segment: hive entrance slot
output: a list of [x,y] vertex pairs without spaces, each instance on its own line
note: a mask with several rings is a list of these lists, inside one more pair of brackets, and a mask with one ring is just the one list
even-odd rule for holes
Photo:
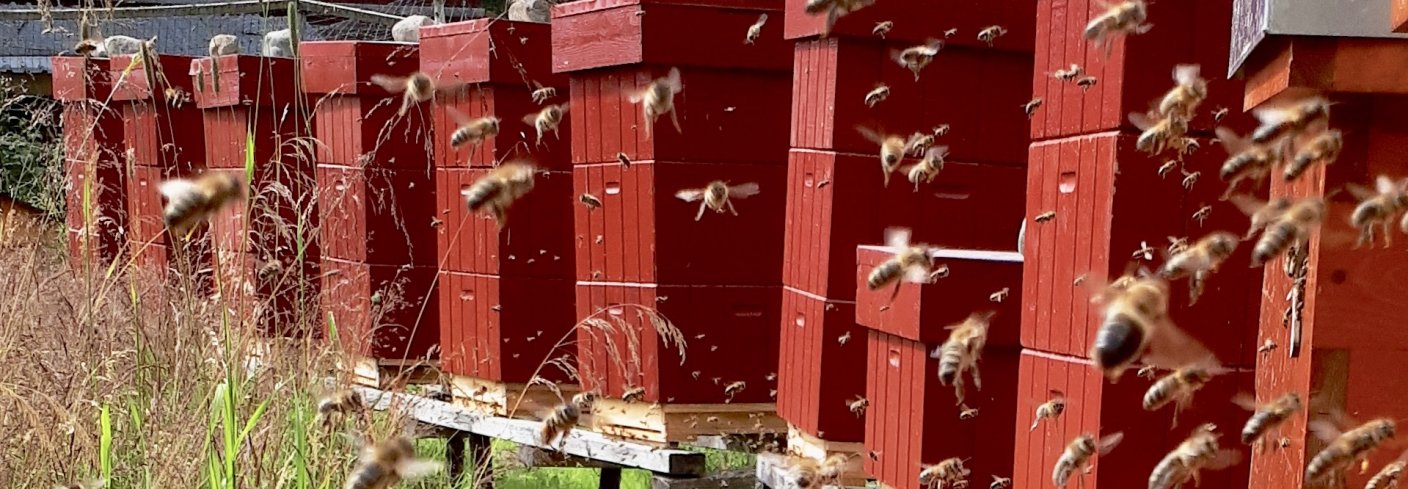
[[605,188],[605,193],[608,195],[617,195],[621,193],[621,187],[619,182],[612,181],[606,183]]
[[900,354],[899,350],[895,349],[889,349],[888,361],[889,365],[894,368],[900,368]]
[[1075,172],[1062,172],[1059,177],[1058,189],[1060,193],[1065,194],[1074,192],[1075,188],[1076,188],[1077,176]]

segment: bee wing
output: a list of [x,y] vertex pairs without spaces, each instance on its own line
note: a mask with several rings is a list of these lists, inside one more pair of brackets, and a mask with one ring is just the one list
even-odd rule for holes
[[675,195],[676,197],[686,202],[693,202],[702,199],[705,193],[705,189],[686,189],[678,191]]
[[929,272],[924,268],[920,266],[911,266],[905,269],[904,281],[911,283],[918,283],[920,284],[929,282]]
[[1392,179],[1385,175],[1381,175],[1376,178],[1376,189],[1378,193],[1383,194],[1392,193],[1396,191],[1397,185]]
[[1278,125],[1286,121],[1293,113],[1291,109],[1287,107],[1264,107],[1253,110],[1253,114],[1262,125]]
[[1251,216],[1262,210],[1267,204],[1267,202],[1247,195],[1239,194],[1228,196],[1228,200],[1232,202],[1239,210],[1248,216]]
[[911,230],[907,228],[897,228],[893,227],[885,229],[885,242],[888,247],[901,248],[908,247],[911,236]]
[[754,182],[750,182],[729,187],[729,194],[730,198],[747,198],[756,195],[760,192],[760,188],[758,184]]
[[1204,365],[1211,359],[1215,362],[1215,356],[1206,346],[1180,329],[1171,321],[1166,318],[1155,327],[1150,341],[1149,350],[1143,357],[1144,363],[1172,370],[1191,365]]
[[1220,470],[1241,463],[1242,455],[1239,451],[1230,449],[1224,449],[1218,451],[1214,457],[1204,465],[1204,468],[1211,470]]
[[884,144],[884,137],[872,129],[859,125],[854,128],[865,138],[876,144]]
[[1173,71],[1173,78],[1179,85],[1190,85],[1197,81],[1200,75],[1200,66],[1195,64],[1176,65]]
[[[1375,192],[1362,185],[1354,183],[1346,183],[1344,189],[1350,193],[1358,200],[1362,201],[1367,200],[1376,196]],[[1383,180],[1376,182],[1376,187],[1379,193],[1384,193]],[[1389,182],[1390,187],[1388,189],[1389,193],[1393,191],[1392,182]],[[1380,179],[1385,178],[1381,176]]]
[[379,74],[375,74],[370,77],[370,81],[388,91],[394,93],[398,93],[403,92],[406,88],[407,78],[384,75]]
[[1323,441],[1327,443],[1332,442],[1342,435],[1340,428],[1336,426],[1334,422],[1324,419],[1317,419],[1309,422],[1308,427],[1310,432]]
[[1155,125],[1154,121],[1150,119],[1148,115],[1136,112],[1132,112],[1128,115],[1130,122],[1142,131],[1147,130]]
[[628,101],[632,104],[636,104],[642,101],[647,90],[649,90],[649,85],[646,88],[635,91],[628,95]]
[[158,186],[158,192],[169,201],[179,196],[200,191],[193,181],[185,179],[172,179],[161,182]]
[[1124,436],[1122,432],[1117,432],[1100,438],[1097,444],[1097,453],[1101,456],[1105,456],[1111,451],[1122,441]]
[[1215,133],[1218,139],[1230,155],[1239,153],[1247,147],[1247,141],[1229,128],[1220,126],[1215,128]]
[[558,105],[559,110],[565,115],[568,111],[570,107],[570,103],[563,103]]
[[1232,402],[1240,407],[1249,411],[1254,411],[1258,408],[1254,397],[1246,393],[1238,393],[1232,397]]
[[445,109],[448,115],[453,119],[457,126],[463,126],[471,124],[473,121],[468,115],[452,106],[446,105]]
[[414,479],[430,475],[440,471],[443,467],[443,463],[438,461],[422,459],[405,460],[398,464],[396,470],[399,476],[403,479]]
[[536,126],[536,122],[540,113],[534,112],[536,113],[530,113],[522,117],[522,121],[526,124],[532,126]]
[[946,158],[949,152],[949,147],[946,145],[942,145],[938,146],[931,146],[926,152],[924,156],[927,159],[941,159]]
[[671,89],[672,94],[677,94],[682,92],[683,88],[681,76],[679,69],[676,67],[672,67],[666,77],[661,80]]
[[767,13],[763,13],[755,23],[754,25],[760,27],[765,24],[768,18],[768,14]]

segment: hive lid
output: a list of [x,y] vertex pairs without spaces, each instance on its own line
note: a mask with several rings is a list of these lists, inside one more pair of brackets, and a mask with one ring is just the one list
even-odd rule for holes
[[1235,0],[1233,18],[1228,77],[1235,75],[1251,54],[1270,36],[1325,36],[1367,38],[1408,38],[1408,34],[1391,33],[1391,3],[1384,1],[1345,0]]

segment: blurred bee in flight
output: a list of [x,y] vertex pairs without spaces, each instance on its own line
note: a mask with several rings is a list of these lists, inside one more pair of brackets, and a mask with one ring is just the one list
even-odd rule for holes
[[651,139],[652,129],[659,116],[668,113],[677,132],[682,133],[674,103],[674,96],[683,90],[681,75],[678,68],[671,68],[666,77],[656,79],[651,82],[643,89],[629,95],[628,100],[633,104],[642,103],[646,127],[646,139]]
[[1305,476],[1307,484],[1324,483],[1344,487],[1344,472],[1355,460],[1362,460],[1361,465],[1363,470],[1367,470],[1369,453],[1396,435],[1396,422],[1388,418],[1377,418],[1347,431],[1340,431],[1340,427],[1330,420],[1322,419],[1311,421],[1309,430],[1316,436],[1329,444],[1314,456],[1307,465]]
[[677,192],[676,197],[686,202],[692,202],[703,199],[696,215],[695,222],[701,220],[706,208],[722,214],[726,209],[736,217],[738,214],[732,203],[732,199],[744,199],[758,194],[760,190],[758,183],[750,182],[731,186],[722,181],[715,180],[709,183],[704,189],[685,189]]
[[1393,489],[1398,487],[1398,483],[1408,465],[1408,452],[1406,452],[1396,460],[1387,464],[1366,483],[1365,489]]
[[523,118],[524,123],[532,126],[536,129],[537,144],[541,146],[544,133],[551,131],[554,137],[558,137],[558,128],[570,106],[566,103],[560,104],[549,105],[535,113],[526,115]]
[[892,51],[892,56],[895,61],[912,72],[916,81],[919,80],[920,72],[931,63],[933,59],[943,47],[943,41],[930,38],[924,44],[913,46],[900,51]]
[[1066,407],[1066,403],[1064,393],[1058,390],[1050,390],[1051,398],[1037,407],[1035,413],[1034,419],[1029,431],[1034,431],[1043,420],[1050,420],[1054,421],[1062,415]]
[[1229,154],[1220,169],[1220,177],[1229,185],[1221,198],[1225,199],[1238,189],[1240,183],[1248,178],[1253,179],[1254,187],[1259,187],[1274,166],[1281,158],[1281,153],[1276,146],[1252,143],[1249,139],[1244,139],[1228,128],[1220,126],[1214,129],[1218,139]]
[[[1058,489],[1065,489],[1071,476],[1078,471],[1084,474],[1089,473],[1091,466],[1091,460],[1095,455],[1105,456],[1123,440],[1123,432],[1118,432],[1101,438],[1097,441],[1092,433],[1084,433],[1078,436],[1068,444],[1054,466],[1052,477],[1053,482]],[[1084,479],[1079,479],[1082,488]]]
[[1116,382],[1129,365],[1142,358],[1146,364],[1169,368],[1209,361],[1216,362],[1214,355],[1203,345],[1176,326],[1168,316],[1169,284],[1163,280],[1141,272],[1137,275],[1127,274],[1117,279],[1090,299],[1102,307],[1102,320],[1091,349],[1091,357],[1096,367],[1112,382]]
[[900,169],[901,172],[906,174],[909,181],[914,184],[914,191],[918,192],[921,183],[932,183],[942,170],[948,153],[948,146],[935,146],[927,149],[921,159],[916,164]]
[[507,211],[513,203],[533,189],[536,169],[530,162],[520,160],[506,163],[494,168],[469,187],[461,191],[471,212],[477,212],[482,209],[487,209],[497,222],[500,229],[507,225]]
[[560,437],[564,443],[568,433],[574,428],[582,413],[591,411],[597,393],[588,391],[575,394],[568,401],[558,405],[544,419],[539,435],[539,441],[545,446],[550,445]]
[[1269,203],[1258,201],[1253,198],[1239,195],[1231,199],[1243,212],[1251,216],[1252,228],[1249,232],[1249,236],[1264,227],[1261,236],[1253,248],[1251,266],[1258,267],[1279,256],[1292,246],[1303,244],[1322,221],[1326,212],[1326,204],[1322,198],[1309,198],[1292,201],[1287,199],[1277,199]]
[[163,220],[173,236],[184,237],[193,229],[206,221],[209,217],[228,205],[243,199],[246,193],[243,175],[239,173],[212,171],[208,171],[193,179],[173,179],[162,182],[157,191],[168,200],[163,212]]
[[807,0],[804,5],[804,12],[810,15],[818,15],[825,12],[827,16],[821,35],[827,37],[839,18],[873,4],[876,0]]
[[870,273],[867,279],[867,287],[873,291],[894,283],[894,289],[890,298],[891,303],[898,293],[901,282],[920,283],[927,283],[937,266],[930,254],[932,248],[922,244],[910,245],[911,230],[905,228],[888,228],[885,234],[886,245],[896,251],[895,256],[876,266]]
[[1142,0],[1131,0],[1108,6],[1105,11],[1090,20],[1084,30],[1083,35],[1086,40],[1094,42],[1097,47],[1103,48],[1104,56],[1108,58],[1116,37],[1132,34],[1142,34],[1147,32],[1152,28],[1152,24],[1147,24],[1147,4]]
[[442,466],[440,462],[416,458],[414,446],[410,438],[399,436],[376,444],[365,449],[356,466],[347,478],[344,489],[387,489],[401,481],[419,478],[438,472]]
[[1293,415],[1303,409],[1301,397],[1296,393],[1290,392],[1262,405],[1257,405],[1254,399],[1244,394],[1234,398],[1234,403],[1254,412],[1245,424],[1241,434],[1241,440],[1243,444],[1259,446],[1264,450],[1266,446],[1265,439],[1272,431],[1278,428]]
[[927,487],[950,488],[966,487],[968,485],[967,478],[972,472],[964,466],[965,460],[956,457],[943,460],[936,464],[930,465],[922,465],[918,480],[921,486]]
[[1390,223],[1408,206],[1408,178],[1396,182],[1384,175],[1380,175],[1375,182],[1375,190],[1371,191],[1357,184],[1350,183],[1345,188],[1361,201],[1351,213],[1351,222],[1360,232],[1355,248],[1375,243],[1374,230],[1376,225],[1382,228],[1385,248],[1391,245]]
[[1240,454],[1235,451],[1221,448],[1218,439],[1220,435],[1216,431],[1215,425],[1209,423],[1201,426],[1162,459],[1152,471],[1149,477],[1149,489],[1166,489],[1180,487],[1191,479],[1195,486],[1200,485],[1200,471],[1205,469],[1212,470],[1219,470],[1235,464],[1240,461]]
[[761,34],[761,30],[768,18],[767,14],[764,12],[754,24],[750,25],[746,32],[745,39],[745,44],[754,44]]
[[1219,268],[1222,263],[1235,252],[1238,240],[1235,234],[1219,231],[1205,236],[1192,245],[1172,255],[1160,269],[1159,276],[1169,280],[1175,280],[1185,277],[1190,277],[1190,292],[1189,301],[1190,305],[1196,303],[1203,290],[1206,279]]
[[486,139],[498,135],[500,128],[500,119],[494,116],[487,116],[476,118],[472,118],[455,108],[447,105],[444,110],[456,124],[456,128],[450,135],[450,146],[457,148],[467,143],[480,144]]
[[398,112],[398,116],[404,116],[413,105],[431,100],[434,96],[437,89],[435,81],[429,76],[424,73],[417,71],[406,77],[399,77],[377,74],[371,76],[370,81],[391,93],[403,93],[403,102]]
[[970,373],[976,388],[981,392],[981,378],[977,365],[986,342],[988,329],[995,311],[974,312],[962,322],[946,327],[950,332],[948,339],[938,348],[930,353],[930,358],[939,359],[938,375],[942,385],[953,385],[955,389],[956,405],[962,405],[965,397],[962,375],[965,371]]

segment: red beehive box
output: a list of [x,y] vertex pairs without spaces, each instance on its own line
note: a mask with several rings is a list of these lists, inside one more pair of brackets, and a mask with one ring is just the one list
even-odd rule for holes
[[847,386],[851,391],[833,385],[836,380],[854,377],[866,360],[865,331],[856,324],[854,303],[828,300],[790,287],[783,287],[782,304],[777,406],[778,414],[804,433],[813,433],[825,440],[848,442],[862,442],[864,434],[861,415],[849,411],[850,402],[865,395],[863,380]]
[[[530,157],[543,169],[566,170],[570,165],[568,146],[577,123],[564,120],[558,130],[559,137],[546,134],[540,144],[533,126],[523,121],[524,117],[542,110],[543,106],[533,101],[532,93],[540,87],[552,87],[557,93],[542,104],[566,103],[567,78],[552,72],[551,24],[482,19],[423,27],[420,38],[422,70],[442,85],[431,109],[435,135],[434,149],[437,167],[492,167],[503,161],[518,157]],[[489,138],[479,145],[467,144],[458,148],[450,147],[449,137],[460,125],[447,113],[447,107],[453,107],[472,119],[493,115],[500,119],[500,131],[496,137]],[[569,113],[581,108],[569,107]]]
[[66,219],[69,256],[75,267],[85,264],[103,265],[123,255],[126,242],[127,217],[125,176],[123,158],[125,152],[123,123],[119,112],[107,109],[114,89],[107,60],[72,57],[53,57],[53,96],[64,104],[63,117],[67,215]]
[[324,257],[322,264],[323,309],[336,317],[339,337],[355,354],[368,358],[415,361],[424,359],[439,339],[437,297],[433,290],[436,272],[433,268],[369,264]]
[[571,194],[572,178],[569,172],[540,172],[535,178],[533,190],[514,202],[508,213],[508,224],[500,230],[499,223],[486,213],[470,213],[461,192],[488,173],[490,169],[466,168],[439,168],[437,172],[437,237],[444,270],[450,271],[516,277],[570,280],[573,276],[573,259],[571,227],[565,224],[571,221],[571,207],[578,204]]

